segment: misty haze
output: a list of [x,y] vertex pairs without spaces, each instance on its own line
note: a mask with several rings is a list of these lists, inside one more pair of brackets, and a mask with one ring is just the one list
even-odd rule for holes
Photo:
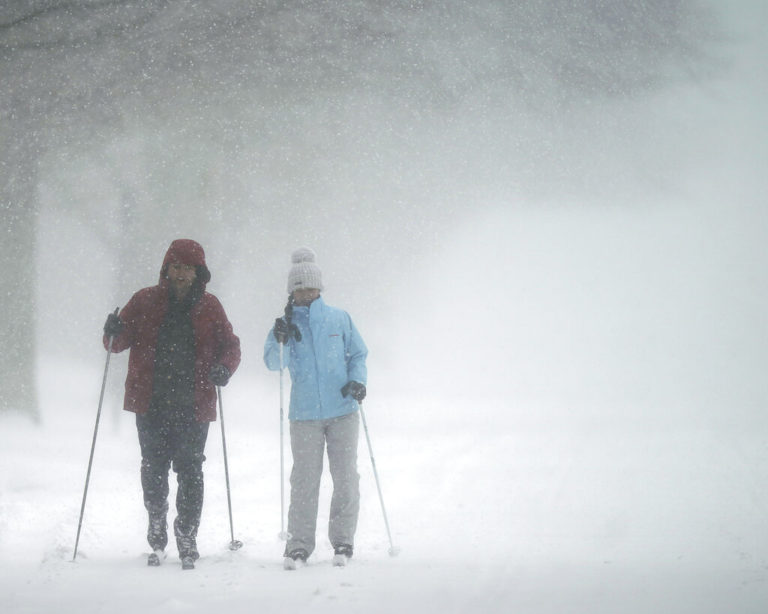
[[[14,613],[159,611],[572,612],[764,613],[768,607],[767,481],[768,255],[766,73],[768,10],[759,0],[720,3],[704,0],[474,2],[261,0],[23,0],[0,3],[0,210],[3,299],[0,303],[0,562],[0,610]],[[206,449],[206,498],[198,541],[202,557],[191,576],[170,564],[149,570],[134,418],[121,410],[128,354],[111,356],[78,559],[70,564],[105,360],[101,329],[107,314],[156,281],[166,248],[176,238],[193,238],[205,248],[211,281],[242,344],[242,363],[224,391],[234,527],[245,547],[231,553],[219,426],[213,422]],[[323,273],[325,301],[349,311],[369,347],[366,413],[394,540],[401,552],[391,557],[365,440],[359,446],[362,504],[354,560],[343,570],[331,568],[325,534],[330,483],[323,477],[317,552],[310,566],[291,575],[281,567],[278,378],[261,361],[264,338],[284,306],[291,251],[310,246]]]

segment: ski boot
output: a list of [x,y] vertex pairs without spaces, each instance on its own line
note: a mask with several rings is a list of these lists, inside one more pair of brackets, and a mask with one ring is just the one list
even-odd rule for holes
[[195,561],[199,559],[199,553],[197,549],[195,536],[177,536],[176,540],[180,558],[182,563],[182,569],[186,570],[195,569]]
[[347,563],[352,556],[353,552],[353,546],[348,544],[340,544],[336,546],[335,545],[334,550],[333,565],[339,567],[346,566]]
[[296,570],[299,565],[303,566],[305,565],[309,555],[305,549],[296,549],[286,554],[284,558],[283,566],[285,570]]
[[166,555],[165,551],[161,550],[155,550],[148,555],[147,565],[151,567],[156,567],[160,566],[165,559]]
[[148,566],[159,566],[165,558],[165,548],[168,542],[166,517],[164,513],[160,514],[154,514],[150,513],[149,518],[147,536],[147,540],[152,550],[148,558]]

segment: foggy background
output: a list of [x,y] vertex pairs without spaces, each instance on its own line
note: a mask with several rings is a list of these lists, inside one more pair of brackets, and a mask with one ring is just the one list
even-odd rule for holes
[[[0,559],[11,561],[0,598],[4,611],[47,612],[65,602],[82,613],[118,608],[251,611],[256,601],[265,612],[291,609],[391,611],[682,612],[766,612],[768,446],[765,442],[767,303],[766,67],[768,11],[764,2],[563,0],[447,2],[414,1],[22,0],[0,3],[0,282],[5,290],[0,305],[0,458],[10,470],[0,474]],[[140,288],[155,284],[164,252],[180,236],[201,241],[213,276],[208,289],[220,298],[243,345],[243,363],[225,390],[237,535],[247,546],[233,555],[221,540],[228,535],[220,448],[210,435],[200,569],[180,580],[173,563],[148,578],[133,418],[120,410],[127,355],[113,356],[79,565],[68,565],[105,355],[100,334],[106,315]],[[370,348],[367,410],[396,542],[404,548],[398,559],[387,559],[374,486],[361,442],[362,509],[355,558],[340,583],[321,546],[303,576],[286,575],[279,566],[277,453],[278,377],[262,366],[262,341],[283,307],[291,251],[302,244],[315,249],[328,303],[348,310]]]
[[[37,331],[20,355],[37,348],[37,385],[45,384],[45,366],[61,361],[98,370],[101,361],[100,330],[106,314],[140,288],[155,283],[164,252],[172,239],[186,236],[202,242],[214,277],[208,288],[221,299],[243,344],[243,365],[233,383],[275,387],[260,361],[263,337],[283,305],[291,249],[311,245],[325,276],[326,300],[351,312],[370,347],[371,393],[402,394],[402,405],[387,409],[407,416],[409,399],[466,398],[458,423],[476,422],[484,398],[504,399],[505,415],[483,418],[511,424],[564,419],[657,424],[703,422],[719,427],[754,422],[767,394],[761,370],[766,361],[765,288],[765,116],[759,107],[766,91],[761,3],[646,2],[636,7],[584,0],[578,3],[536,2],[513,8],[504,3],[253,3],[233,2],[13,3],[3,8],[4,138],[25,143],[32,150],[34,227],[32,276],[21,281],[33,288],[34,319],[7,332]],[[8,236],[16,237],[13,209],[6,213]],[[22,249],[8,255],[11,270]]]

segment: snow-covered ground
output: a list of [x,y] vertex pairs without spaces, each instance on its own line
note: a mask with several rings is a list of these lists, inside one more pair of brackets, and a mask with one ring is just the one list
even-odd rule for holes
[[241,550],[231,553],[219,423],[210,430],[206,468],[206,501],[199,541],[202,556],[195,571],[183,572],[173,551],[162,568],[146,567],[145,516],[140,497],[138,444],[130,415],[104,407],[77,561],[72,557],[101,373],[43,361],[40,367],[47,378],[42,429],[14,416],[0,418],[0,562],[0,611],[10,613],[95,612],[509,612],[564,613],[643,612],[763,614],[768,606],[768,538],[766,534],[768,447],[761,432],[661,425],[630,428],[567,420],[556,427],[531,420],[517,428],[482,418],[509,411],[490,398],[371,398],[366,412],[395,544],[402,549],[398,557],[388,556],[388,543],[364,437],[360,449],[363,503],[355,557],[347,568],[332,568],[331,552],[324,535],[330,486],[324,481],[318,547],[307,568],[287,573],[281,566],[277,390],[259,391],[245,380],[227,387],[224,401],[236,537],[245,543]]

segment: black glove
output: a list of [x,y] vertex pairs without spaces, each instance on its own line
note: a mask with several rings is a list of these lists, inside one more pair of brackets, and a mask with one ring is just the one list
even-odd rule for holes
[[117,315],[116,313],[110,313],[104,325],[104,334],[108,336],[116,336],[120,335],[124,328],[124,324]]
[[209,376],[211,381],[217,386],[226,386],[231,376],[231,374],[227,367],[221,364],[215,364],[211,369]]
[[281,318],[276,318],[273,333],[276,339],[279,343],[286,344],[289,336],[289,326],[285,319]]
[[289,338],[292,335],[298,343],[302,341],[302,337],[297,325],[292,323],[293,307],[293,294],[291,294],[286,305],[284,309],[284,319],[288,324],[289,329],[288,334]]
[[280,343],[287,344],[288,340],[292,337],[296,339],[296,341],[301,341],[301,335],[297,325],[288,322],[283,318],[276,318],[273,333],[276,339]]
[[341,388],[341,394],[345,397],[349,395],[357,401],[361,403],[366,396],[366,387],[364,384],[354,381],[350,381]]

